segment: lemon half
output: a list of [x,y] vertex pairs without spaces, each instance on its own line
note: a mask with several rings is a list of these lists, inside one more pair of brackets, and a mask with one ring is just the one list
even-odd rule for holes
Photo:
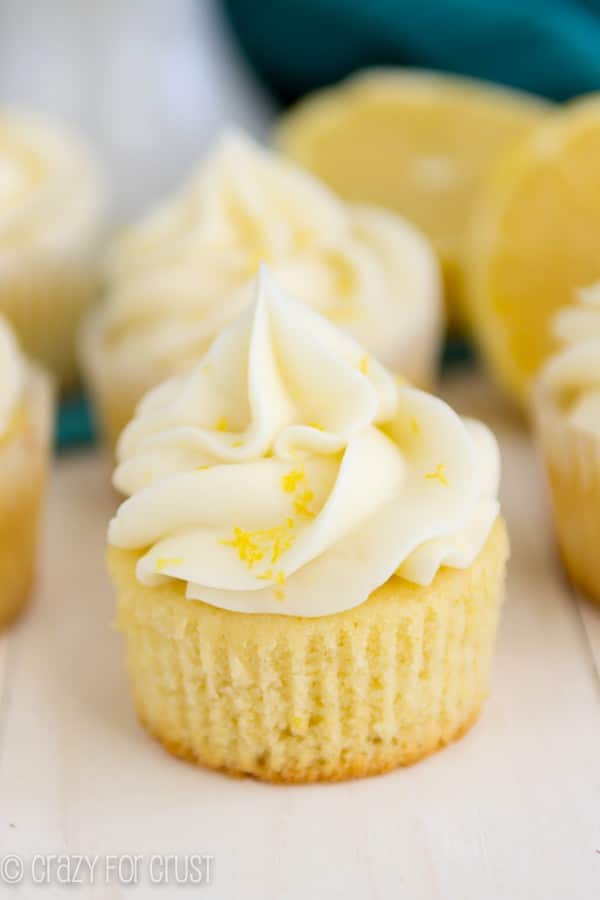
[[600,280],[600,94],[570,104],[549,118],[497,165],[481,198],[471,224],[467,272],[469,307],[475,335],[499,383],[522,404],[526,404],[531,379],[554,348],[549,323],[556,309],[577,301],[577,291]]
[[455,314],[463,292],[463,257],[468,218],[481,184],[496,157],[530,130],[552,108],[544,100],[470,79],[417,70],[369,70],[337,86],[309,96],[281,119],[274,134],[277,147],[320,177],[348,201],[381,205],[404,215],[429,236],[441,257],[451,310]]

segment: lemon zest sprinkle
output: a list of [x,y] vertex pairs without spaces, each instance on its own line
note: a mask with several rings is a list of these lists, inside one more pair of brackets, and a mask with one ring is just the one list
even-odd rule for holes
[[322,425],[316,422],[310,422],[312,423],[308,423],[311,428],[321,431],[325,431],[325,427]]
[[184,560],[180,557],[160,557],[156,559],[155,566],[155,571],[160,572],[169,566],[179,566],[183,564]]
[[256,577],[260,580],[274,580],[281,586],[285,584],[286,577],[284,572],[281,569],[274,573],[271,567],[262,574]]
[[368,354],[364,354],[361,358],[359,362],[359,368],[362,374],[368,375],[369,371],[369,366],[370,360]]
[[284,525],[273,528],[268,530],[272,536],[273,546],[271,558],[271,563],[276,563],[284,553],[291,548],[295,540],[295,536],[292,532],[294,525],[293,519],[289,518]]
[[222,545],[233,547],[237,552],[240,560],[246,563],[249,569],[253,568],[254,564],[261,561],[270,553],[270,564],[276,563],[284,553],[291,548],[295,540],[293,519],[288,518],[284,524],[265,529],[248,530],[235,526],[233,539],[221,540]]
[[273,570],[270,568],[263,573],[263,574],[255,576],[260,580],[272,580],[273,578]]
[[237,440],[232,443],[232,447],[234,448],[238,448],[242,446],[243,445],[243,441],[241,440]]
[[215,426],[217,431],[222,432],[226,432],[228,429],[228,420],[226,416],[222,415],[217,421]]
[[255,563],[261,561],[265,555],[265,551],[256,541],[256,536],[257,532],[251,532],[236,526],[234,529],[234,537],[229,540],[221,540],[222,544],[233,547],[237,552],[240,560],[246,563],[249,569],[252,569]]
[[430,480],[438,480],[442,484],[447,487],[448,486],[448,482],[445,471],[445,467],[443,463],[439,463],[436,468],[433,472],[427,473],[425,477]]
[[282,476],[281,483],[283,491],[287,493],[294,493],[305,477],[305,473],[303,467],[290,470],[289,472]]
[[410,426],[413,433],[417,435],[420,434],[420,427],[418,422],[416,418],[414,416],[410,418]]
[[311,518],[315,516],[314,510],[309,509],[309,505],[314,498],[314,493],[312,490],[308,489],[295,499],[294,506],[295,511],[298,515],[302,515]]

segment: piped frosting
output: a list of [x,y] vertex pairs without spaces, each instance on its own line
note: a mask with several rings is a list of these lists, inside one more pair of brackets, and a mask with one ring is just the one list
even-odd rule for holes
[[395,575],[419,584],[430,584],[440,566],[467,567],[478,555],[498,514],[499,457],[494,437],[482,424],[461,420],[444,402],[397,380],[357,343],[313,311],[286,295],[264,269],[255,284],[255,300],[216,340],[192,372],[168,380],[145,397],[119,443],[114,485],[128,496],[109,526],[110,544],[140,551],[136,578],[150,586],[175,578],[185,583],[187,597],[229,610],[312,617],[331,614],[362,604],[373,590]]
[[105,188],[99,172],[86,150],[75,137],[65,129],[56,127],[40,117],[5,110],[0,112],[0,265],[8,265],[14,256],[27,252],[70,253],[75,248],[85,248],[96,235],[99,218],[105,206]]
[[563,349],[549,361],[542,374],[542,378],[564,410],[571,424],[590,433],[600,436],[600,282],[578,292],[580,303],[559,311],[553,322],[553,330],[557,339],[563,345]]
[[107,357],[125,367],[151,363],[154,370],[166,376],[189,367],[209,346],[216,335],[252,300],[251,282],[261,262],[266,262],[282,286],[359,340],[381,360],[401,370],[403,358],[426,331],[434,343],[442,316],[437,264],[429,244],[412,226],[390,212],[345,204],[313,176],[236,132],[224,135],[182,190],[146,219],[122,234],[112,253],[109,266],[110,292],[99,322]]

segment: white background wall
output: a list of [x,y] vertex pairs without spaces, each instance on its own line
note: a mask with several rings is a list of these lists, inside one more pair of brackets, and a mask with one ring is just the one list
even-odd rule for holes
[[238,55],[213,0],[13,0],[2,0],[0,7],[0,105],[27,105],[56,115],[84,131],[106,163],[114,185],[116,217],[122,219],[136,213],[181,180],[221,126],[233,122],[261,135],[270,117],[269,105]]

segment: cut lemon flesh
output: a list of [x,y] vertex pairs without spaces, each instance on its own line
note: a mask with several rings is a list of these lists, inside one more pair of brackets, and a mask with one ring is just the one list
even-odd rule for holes
[[347,200],[384,206],[404,215],[429,236],[440,255],[451,302],[462,293],[462,260],[467,225],[471,209],[482,182],[498,154],[526,134],[552,108],[540,99],[473,80],[422,71],[402,70],[375,70],[356,76],[341,85],[310,96],[282,118],[274,136],[277,147],[320,177]]
[[472,327],[483,352],[502,387],[525,405],[532,377],[555,347],[549,325],[556,309],[577,301],[577,290],[600,280],[600,95],[573,103],[548,118],[497,166],[481,196],[471,224],[467,269],[467,291]]

